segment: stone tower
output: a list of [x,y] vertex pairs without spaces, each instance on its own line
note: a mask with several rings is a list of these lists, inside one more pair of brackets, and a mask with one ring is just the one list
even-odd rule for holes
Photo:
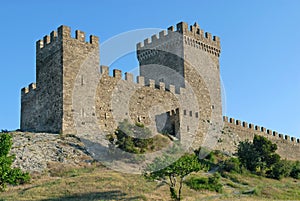
[[[36,83],[29,84],[29,87],[23,88],[21,94],[21,130],[38,132],[67,133],[74,133],[74,127],[73,112],[75,112],[72,105],[73,89],[80,70],[86,60],[99,70],[99,46],[98,37],[94,36],[90,36],[89,42],[85,42],[85,33],[77,30],[75,34],[75,38],[72,38],[70,28],[66,26],[60,26],[57,31],[51,32],[50,36],[46,36],[41,40],[37,41],[36,46]],[[82,85],[86,82],[87,78],[81,75],[80,79]]]
[[[220,40],[217,36],[212,37],[211,33],[205,32],[199,28],[198,24],[189,27],[187,23],[182,22],[177,24],[176,30],[172,25],[167,31],[160,32],[158,36],[155,35],[145,40],[137,45],[137,55],[140,65],[140,74],[145,77],[145,80],[151,79],[155,80],[156,84],[162,81],[168,85],[175,85],[177,93],[182,88],[190,88],[190,89],[198,101],[182,107],[183,108],[192,108],[196,103],[199,107],[192,110],[196,111],[199,110],[199,124],[196,132],[199,139],[211,131],[219,132],[222,126],[222,109],[220,83],[220,71],[219,67],[220,45]],[[186,111],[182,111],[182,119],[193,114],[186,114]],[[184,128],[186,126],[181,121],[181,127]],[[188,125],[186,130],[189,130]]]

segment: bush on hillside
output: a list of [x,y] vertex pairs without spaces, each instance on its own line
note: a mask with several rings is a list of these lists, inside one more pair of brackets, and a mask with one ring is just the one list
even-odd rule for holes
[[300,161],[298,161],[294,162],[294,163],[291,170],[290,175],[291,177],[296,179],[300,179]]
[[285,177],[286,177],[290,176],[293,166],[291,161],[283,160],[281,160],[275,164],[274,165],[271,170],[270,169],[267,173],[267,177],[277,179],[279,180]]
[[144,127],[144,125],[140,123],[136,123],[135,125],[131,124],[130,124],[128,120],[124,120],[124,121],[119,123],[119,125],[114,134],[110,135],[107,136],[107,137],[111,144],[120,149],[128,153],[141,154],[145,153],[147,150],[151,150],[155,148],[153,141],[152,135],[150,129],[146,127]]
[[11,168],[12,164],[14,160],[15,156],[11,155],[9,155],[12,145],[12,136],[7,133],[5,133],[0,135],[0,189],[1,191],[5,190],[7,184],[16,185],[23,184],[29,181],[30,179],[29,173],[25,173],[23,172],[18,168]]

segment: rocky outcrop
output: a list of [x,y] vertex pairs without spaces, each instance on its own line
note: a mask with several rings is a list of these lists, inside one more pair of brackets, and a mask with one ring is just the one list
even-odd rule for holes
[[56,166],[62,165],[80,166],[84,166],[92,162],[94,160],[89,155],[85,148],[84,144],[80,140],[79,138],[73,135],[63,135],[43,133],[14,132],[12,132],[13,140],[13,145],[10,153],[16,156],[13,166],[18,167],[25,171],[32,173],[40,173],[44,172],[48,170],[50,164],[56,164]]

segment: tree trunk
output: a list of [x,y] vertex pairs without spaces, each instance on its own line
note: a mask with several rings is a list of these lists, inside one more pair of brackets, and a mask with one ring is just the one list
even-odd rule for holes
[[183,178],[180,178],[180,184],[178,194],[178,200],[180,201],[181,199],[181,193],[183,181]]

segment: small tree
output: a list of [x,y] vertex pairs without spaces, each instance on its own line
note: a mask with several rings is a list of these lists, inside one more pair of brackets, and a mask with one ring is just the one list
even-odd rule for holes
[[[148,166],[147,171],[144,175],[146,179],[151,180],[158,180],[168,185],[169,185],[171,198],[177,201],[181,200],[181,195],[183,184],[185,177],[193,172],[197,172],[204,166],[199,162],[198,157],[194,154],[186,154],[181,157],[175,162],[168,166],[161,169],[160,169],[170,158],[166,156],[165,156],[161,158],[156,158],[153,163],[152,163]],[[179,188],[177,185],[177,179],[179,179]],[[178,191],[176,191],[176,188],[178,188]]]
[[29,181],[30,179],[29,175],[28,173],[24,173],[18,168],[11,168],[11,166],[15,157],[16,156],[10,155],[9,154],[10,150],[12,146],[12,138],[10,134],[5,133],[0,135],[0,190],[3,191],[6,187],[7,184],[17,185],[22,184]]

